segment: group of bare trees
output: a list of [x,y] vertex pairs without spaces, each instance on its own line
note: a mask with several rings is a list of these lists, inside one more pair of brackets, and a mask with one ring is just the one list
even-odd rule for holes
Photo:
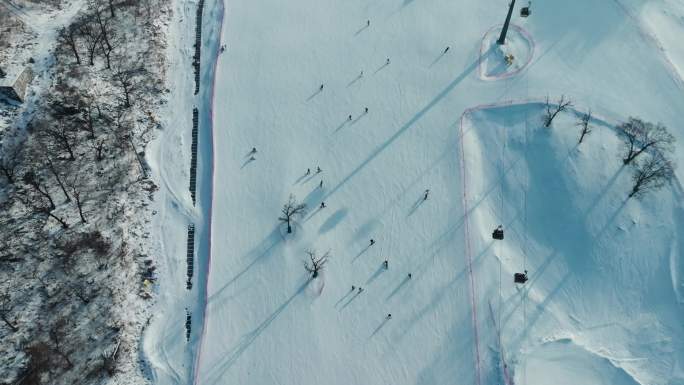
[[673,151],[675,139],[665,126],[659,123],[655,124],[644,121],[638,118],[631,117],[617,127],[624,140],[625,154],[623,160],[624,165],[633,165],[633,172],[632,176],[633,186],[629,194],[629,198],[643,196],[646,192],[659,189],[669,182],[674,176],[674,168],[673,163],[667,156]]
[[[163,84],[163,68],[155,66],[163,59],[163,33],[142,15],[160,16],[170,5],[163,0],[125,1],[89,1],[71,23],[63,27],[56,42],[55,63],[49,72],[50,84],[36,103],[25,130],[13,129],[0,134],[0,234],[0,339],[13,342],[0,345],[0,355],[7,356],[6,346],[11,346],[18,358],[0,370],[0,377],[12,384],[52,384],[99,383],[94,377],[116,373],[116,360],[131,347],[125,344],[110,353],[102,353],[110,342],[120,340],[119,319],[112,288],[125,279],[130,291],[137,288],[129,278],[138,268],[134,255],[127,246],[124,229],[135,226],[126,237],[135,238],[145,219],[121,215],[130,208],[142,210],[154,185],[147,177],[143,150],[157,124],[153,113],[161,103],[159,91]],[[153,3],[164,4],[164,11],[155,11]],[[135,327],[136,320],[126,320],[127,328]]]
[[[306,215],[307,211],[307,207],[306,203],[298,202],[295,196],[291,194],[281,210],[281,216],[277,218],[282,224],[286,226],[288,234],[291,234],[293,230],[293,223],[298,219]],[[322,255],[318,255],[316,251],[311,249],[305,251],[309,259],[304,261],[304,269],[310,274],[313,279],[317,278],[330,258],[332,252],[328,251]]]
[[[642,196],[647,192],[656,190],[667,184],[674,176],[674,165],[672,160],[668,158],[674,147],[675,137],[660,123],[654,124],[631,116],[626,122],[620,124],[616,127],[619,133],[624,140],[624,149],[625,153],[622,159],[623,165],[629,165],[633,166],[632,183],[632,188],[629,194],[629,198]],[[542,120],[544,127],[549,128],[557,115],[572,106],[572,101],[563,96],[555,103],[550,103],[547,96]],[[580,128],[580,134],[578,144],[582,143],[586,136],[592,132],[591,120],[593,119],[591,109],[584,113],[579,113],[576,125]]]

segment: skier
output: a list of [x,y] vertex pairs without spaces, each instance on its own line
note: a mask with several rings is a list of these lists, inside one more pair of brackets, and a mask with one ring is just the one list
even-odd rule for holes
[[322,91],[324,87],[324,84],[321,84],[319,90],[320,91]]
[[367,114],[369,110],[369,108],[367,107],[365,107],[365,113]]
[[254,147],[253,147],[250,153],[250,154],[254,154],[257,153],[257,149]]
[[392,318],[392,315],[390,314],[388,314],[386,318],[388,319],[388,320]]
[[367,27],[371,26],[370,25],[370,20],[367,20]]
[[387,270],[388,268],[388,262],[386,259],[383,263],[385,269]]
[[412,274],[410,273],[408,273],[408,279],[411,279],[412,278]]
[[348,117],[348,120],[351,121],[352,120],[352,116],[351,113]]
[[427,189],[426,189],[424,193],[424,197],[423,199],[424,201],[428,199],[429,191],[431,190]]
[[375,243],[374,239],[370,239],[370,246],[374,245]]
[[389,65],[390,63],[390,58],[387,58],[386,61],[386,65]]
[[225,45],[222,45],[220,48],[220,52],[223,53],[225,50]]
[[317,173],[321,173],[322,171],[322,169],[321,168],[317,166]]
[[310,168],[307,168],[306,174],[304,175],[308,175],[306,176],[310,175]]
[[323,186],[323,181],[321,180],[319,184],[319,188],[322,188]]
[[451,47],[447,46],[444,51],[443,54],[446,54],[450,48]]
[[363,77],[363,70],[361,70],[360,73],[359,77]]
[[320,209],[327,207],[326,206],[324,202],[321,202]]
[[352,284],[351,291],[353,291],[357,288],[353,285]]
[[358,292],[360,295],[361,291],[362,293],[364,289],[361,287],[358,288]]

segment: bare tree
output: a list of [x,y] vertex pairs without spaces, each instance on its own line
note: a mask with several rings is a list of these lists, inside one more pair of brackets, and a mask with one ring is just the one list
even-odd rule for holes
[[108,0],[108,4],[110,12],[111,17],[113,18],[115,17],[114,6],[114,1],[112,0]]
[[59,222],[62,228],[66,229],[70,226],[61,218],[53,213],[56,207],[53,200],[46,187],[43,186],[36,175],[33,171],[28,171],[23,175],[22,180],[25,184],[31,187],[36,194],[32,196],[28,194],[24,196],[18,195],[17,197],[26,207],[31,208],[34,212],[46,215],[46,216],[54,219]]
[[628,198],[636,196],[638,197],[643,196],[646,192],[656,190],[662,187],[672,179],[674,175],[674,171],[672,163],[659,154],[656,154],[642,161],[637,161],[635,165],[634,172],[632,176],[633,186]]
[[626,154],[623,160],[623,164],[629,164],[644,152],[649,149],[661,153],[673,150],[675,140],[674,136],[669,133],[666,127],[659,123],[655,125],[651,123],[642,121],[641,119],[630,117],[627,122],[622,123],[617,127],[625,140],[625,148]]
[[76,134],[71,122],[66,122],[63,120],[59,120],[54,123],[43,122],[38,129],[41,135],[49,137],[47,138],[43,138],[44,143],[52,143],[68,154],[69,160],[74,160],[76,159],[73,148],[73,144]]
[[71,50],[79,66],[81,62],[80,56],[78,50],[78,44],[77,40],[78,26],[75,24],[73,24],[68,27],[63,27],[60,31],[58,38],[59,42],[68,46]]
[[96,20],[100,29],[101,34],[102,38],[100,41],[100,47],[103,54],[105,56],[107,69],[111,69],[111,54],[113,50],[113,46],[114,30],[110,29],[109,23],[110,19],[103,16],[99,6],[95,5],[95,14]]
[[12,147],[4,147],[0,152],[0,170],[7,180],[9,184],[14,184],[15,180],[15,176],[16,170],[19,165],[20,150],[20,146],[14,146]]
[[563,94],[556,104],[551,104],[547,95],[546,99],[545,110],[544,118],[543,116],[544,126],[548,128],[551,126],[552,122],[559,113],[566,110],[567,108],[572,106],[572,102],[568,99],[566,100]]
[[89,134],[89,139],[94,140],[96,136],[95,133],[95,118],[93,108],[94,104],[97,108],[97,103],[94,98],[90,95],[81,95],[80,102],[82,117],[85,122],[85,129]]
[[52,344],[52,349],[66,361],[68,368],[72,368],[73,364],[70,358],[70,354],[67,347],[63,343],[64,340],[67,339],[67,330],[68,326],[65,319],[61,318],[53,324],[48,333],[50,340]]
[[13,305],[11,302],[11,298],[10,294],[6,292],[2,292],[0,295],[0,317],[9,328],[14,332],[18,331],[17,326],[10,321],[9,316],[13,309]]
[[312,278],[317,278],[320,271],[322,271],[325,265],[328,261],[331,256],[330,251],[326,252],[323,256],[317,256],[316,250],[307,250],[306,253],[309,257],[309,261],[305,261],[304,264],[306,271],[312,274]]
[[63,193],[65,197],[67,203],[72,201],[68,193],[57,169],[49,154],[45,153],[44,155],[45,161],[48,167],[48,168],[55,178]]
[[592,113],[589,109],[588,112],[579,116],[578,122],[575,124],[580,127],[581,131],[581,134],[578,143],[582,143],[585,136],[590,133],[592,132],[591,127],[589,123],[590,123],[592,117]]
[[125,108],[129,108],[131,105],[131,96],[136,90],[136,78],[145,72],[144,68],[136,62],[129,62],[126,58],[121,55],[116,55],[115,60],[114,71],[112,76],[115,82],[121,89],[123,96],[123,104]]
[[44,187],[35,172],[29,170],[23,175],[22,180],[24,183],[33,188],[33,190],[41,196],[45,198],[49,203],[49,207],[50,211],[56,208],[54,201],[48,191],[47,187]]
[[287,224],[287,234],[292,232],[291,222],[297,217],[303,217],[306,213],[306,207],[307,207],[305,203],[298,203],[294,195],[290,194],[288,201],[283,207],[281,211],[283,216],[277,218],[282,222]]
[[85,42],[89,60],[89,65],[94,65],[94,58],[96,50],[102,38],[102,30],[98,27],[89,22],[86,21],[82,23],[80,30],[82,34],[85,38]]
[[67,184],[68,184],[75,201],[79,214],[82,223],[87,223],[83,210],[83,203],[84,199],[83,192],[85,191],[83,183],[81,181],[81,174],[77,172],[72,174],[71,178],[68,179]]

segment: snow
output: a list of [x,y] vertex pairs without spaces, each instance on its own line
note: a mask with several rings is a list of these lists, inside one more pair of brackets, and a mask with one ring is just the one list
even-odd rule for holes
[[[665,123],[679,139],[673,158],[682,159],[682,83],[666,60],[683,64],[674,53],[668,56],[621,3],[584,0],[534,4],[531,17],[513,19],[535,43],[531,63],[508,78],[482,80],[478,74],[482,38],[505,18],[505,4],[476,1],[365,1],[304,0],[297,2],[239,0],[223,6],[215,0],[206,2],[203,63],[211,63],[220,44],[228,45],[215,67],[204,64],[202,93],[196,98],[178,92],[153,164],[165,181],[159,219],[160,251],[167,259],[159,304],[160,313],[149,329],[145,346],[158,384],[198,383],[363,384],[409,383],[540,384],[561,378],[568,383],[683,384],[684,337],[681,276],[682,196],[678,181],[641,200],[627,200],[631,170],[622,167],[620,141],[614,125],[632,115]],[[199,207],[191,207],[187,186],[189,128],[176,127],[170,122],[189,122],[192,103],[202,107]],[[202,268],[191,293],[184,291],[183,231],[190,220],[199,225],[201,265],[208,270],[205,311]],[[181,3],[183,21],[175,47],[179,75],[189,70],[194,4]],[[297,224],[294,236],[284,236],[277,218],[290,193],[309,205],[311,211]],[[543,98],[558,99],[562,93],[571,97],[576,107],[560,115],[549,130],[540,126]],[[322,276],[311,282],[302,265],[309,247],[334,255]],[[594,111],[593,132],[578,146],[577,112]],[[193,337],[186,348],[182,328],[185,306],[193,313]],[[521,288],[512,284],[512,273],[528,268],[531,280]],[[507,239],[493,243],[491,230],[502,222]],[[188,76],[175,90],[191,90]],[[319,166],[321,174],[304,175]],[[366,290],[352,294],[352,285]],[[259,152],[249,161],[252,146]]]

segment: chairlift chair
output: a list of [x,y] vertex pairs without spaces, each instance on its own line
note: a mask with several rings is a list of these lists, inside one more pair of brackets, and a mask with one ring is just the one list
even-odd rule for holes
[[514,282],[516,283],[523,284],[527,282],[528,280],[527,274],[527,270],[525,270],[524,273],[514,273]]
[[492,238],[496,240],[503,240],[504,238],[504,234],[503,229],[501,225],[500,225],[493,231]]
[[531,13],[531,2],[532,1],[528,2],[528,6],[521,8],[520,16],[525,18],[529,16]]

